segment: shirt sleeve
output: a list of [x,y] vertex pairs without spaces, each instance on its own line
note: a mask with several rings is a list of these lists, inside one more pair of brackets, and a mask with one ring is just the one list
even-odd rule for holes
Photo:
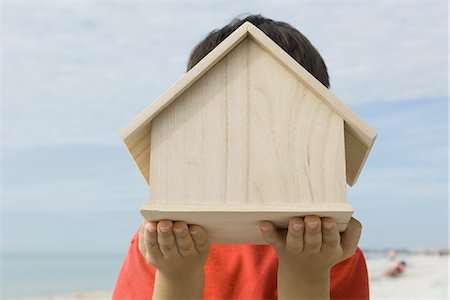
[[331,280],[330,287],[330,298],[333,299],[358,300],[369,299],[369,286],[368,275],[365,258],[361,250],[358,247],[352,257],[336,265],[332,268],[330,276]]
[[152,299],[153,289],[156,270],[150,265],[147,262],[139,250],[139,229],[131,240],[127,255],[124,261],[118,276],[112,298],[114,300],[139,300]]

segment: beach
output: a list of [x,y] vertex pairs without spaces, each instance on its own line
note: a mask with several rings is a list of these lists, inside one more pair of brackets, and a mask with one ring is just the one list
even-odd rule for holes
[[92,292],[82,292],[64,295],[48,296],[36,297],[22,298],[19,299],[23,300],[91,300],[89,299],[96,300],[111,300],[112,296],[112,292],[110,291],[94,291]]
[[[372,259],[367,260],[369,276],[371,299],[449,299],[449,256],[416,254],[414,255],[400,255],[397,259],[391,260],[386,258]],[[399,260],[403,260],[407,263],[404,272],[396,277],[389,277],[384,274],[385,270],[396,264]]]
[[[449,256],[430,255],[422,254],[399,255],[396,259],[391,260],[386,257],[372,258],[368,254],[367,263],[369,278],[371,299],[449,299]],[[82,292],[63,294],[52,296],[26,297],[14,298],[12,299],[43,300],[102,300],[111,299],[112,294],[112,290],[103,290],[99,289],[98,291],[93,290]],[[404,272],[396,277],[389,277],[384,274],[385,270],[395,265],[399,260],[403,260],[407,263]]]

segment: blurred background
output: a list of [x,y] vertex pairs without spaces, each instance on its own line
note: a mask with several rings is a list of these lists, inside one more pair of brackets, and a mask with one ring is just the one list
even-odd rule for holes
[[[348,189],[348,198],[355,210],[354,216],[364,224],[360,246],[367,255],[372,298],[408,297],[408,292],[417,297],[442,299],[448,296],[448,214],[448,1],[382,2],[285,2],[221,1],[217,2],[29,1],[1,1],[2,70],[1,104],[2,134],[1,246],[2,254],[2,299],[74,294],[89,298],[108,298],[131,240],[142,219],[138,212],[140,205],[147,200],[147,186],[117,135],[118,131],[183,75],[191,49],[213,29],[220,28],[239,15],[256,14],[288,23],[300,30],[320,52],[328,66],[332,92],[378,131],[378,138],[356,186]],[[404,274],[393,281],[383,273],[399,258],[408,260]],[[386,259],[385,252],[391,249],[396,250],[396,258]]]

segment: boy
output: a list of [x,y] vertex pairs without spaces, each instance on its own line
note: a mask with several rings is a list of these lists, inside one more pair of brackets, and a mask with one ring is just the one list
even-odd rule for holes
[[[112,299],[206,299],[329,299],[368,299],[368,283],[366,266],[363,254],[357,247],[361,230],[361,224],[352,218],[345,233],[339,234],[335,221],[331,218],[321,218],[314,216],[308,216],[304,218],[291,218],[287,231],[278,229],[269,221],[260,222],[261,234],[269,245],[210,245],[207,234],[200,226],[166,220],[158,222],[144,222],[132,240],[128,255],[121,269]],[[259,15],[253,15],[241,20],[236,19],[222,29],[213,31],[193,49],[188,65],[189,70],[232,32],[247,20],[262,30],[323,84],[329,88],[329,81],[326,67],[319,53],[302,34],[288,24],[267,19]]]

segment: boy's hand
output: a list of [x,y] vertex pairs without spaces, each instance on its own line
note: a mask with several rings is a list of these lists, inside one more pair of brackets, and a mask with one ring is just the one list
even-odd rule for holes
[[186,222],[175,222],[163,220],[165,221],[153,222],[144,221],[141,226],[139,236],[139,248],[146,261],[157,269],[160,277],[161,276],[169,280],[180,281],[187,279],[203,278],[204,274],[204,267],[210,250],[209,240],[206,232],[199,225],[193,225],[187,226]]
[[314,216],[308,216],[304,218],[292,218],[289,223],[288,231],[277,229],[271,222],[265,221],[260,222],[260,229],[264,239],[273,246],[277,254],[279,261],[278,275],[279,279],[279,298],[316,298],[329,297],[329,274],[331,267],[340,262],[351,257],[355,251],[359,240],[362,226],[356,219],[352,218],[348,224],[346,231],[340,234],[333,218],[321,218]]

